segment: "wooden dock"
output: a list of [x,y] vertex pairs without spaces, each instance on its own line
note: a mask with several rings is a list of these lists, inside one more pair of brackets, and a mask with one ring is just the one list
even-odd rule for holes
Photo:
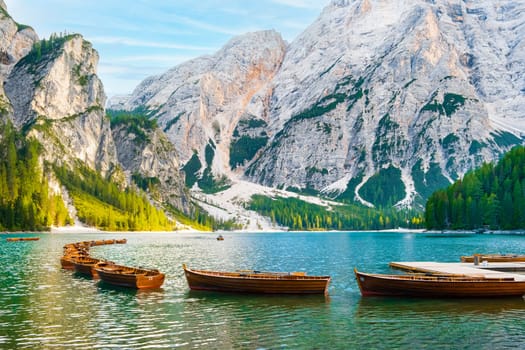
[[410,272],[421,273],[444,274],[482,277],[499,279],[502,278],[514,278],[515,281],[525,281],[525,263],[516,262],[512,263],[499,263],[493,262],[476,265],[469,263],[454,262],[450,263],[442,262],[390,262],[390,267]]

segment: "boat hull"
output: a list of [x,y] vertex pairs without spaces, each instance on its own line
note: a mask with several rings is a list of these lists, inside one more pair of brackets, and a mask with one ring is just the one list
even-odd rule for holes
[[402,296],[425,297],[441,298],[508,297],[521,296],[525,294],[525,281],[515,281],[512,279],[501,279],[471,278],[467,277],[461,278],[454,278],[443,276],[432,278],[427,278],[414,276],[413,279],[409,279],[401,278],[396,275],[384,275],[363,273],[355,271],[356,277],[362,296]]
[[185,275],[190,289],[195,290],[244,293],[279,294],[327,294],[330,277],[326,276],[283,275],[270,277],[247,275],[245,276],[241,273],[228,273],[228,275],[221,275],[215,272],[189,269],[185,267]]
[[[525,255],[479,255],[478,258],[479,264],[483,261],[492,262],[525,262]],[[472,263],[476,260],[474,256],[461,256],[461,261],[464,262],[468,263]]]
[[73,253],[67,254],[61,257],[60,260],[62,269],[71,270],[75,270],[75,263],[77,259],[84,258],[88,257],[87,253],[79,252],[81,253]]
[[73,258],[69,256],[62,256],[60,260],[62,269],[70,270],[74,270],[75,268],[73,261]]
[[123,287],[139,289],[145,289],[160,288],[164,281],[165,275],[159,272],[142,272],[124,267],[121,270],[119,266],[115,268],[111,267],[101,268],[95,268],[96,271],[99,277],[103,282],[114,285]]

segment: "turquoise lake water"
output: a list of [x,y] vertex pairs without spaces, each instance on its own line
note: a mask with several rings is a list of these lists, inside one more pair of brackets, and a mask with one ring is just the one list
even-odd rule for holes
[[[225,233],[225,241],[216,241],[215,234],[136,233],[114,234],[26,234],[40,237],[40,241],[6,242],[5,238],[19,235],[0,235],[0,349],[122,349],[161,348],[248,349],[488,349],[525,348],[525,302],[522,298],[479,300],[432,300],[404,298],[361,298],[353,273],[354,267],[366,272],[392,273],[387,264],[391,261],[459,261],[459,256],[477,253],[525,253],[525,235],[439,235],[403,233]],[[278,271],[306,271],[311,275],[332,275],[328,296],[269,296],[190,292],[181,267],[183,262],[194,268],[222,270],[252,269]],[[114,288],[61,269],[59,260],[64,244],[78,241],[127,237],[128,244],[93,247],[90,254],[127,265],[155,267],[167,274],[162,290],[138,291]]]

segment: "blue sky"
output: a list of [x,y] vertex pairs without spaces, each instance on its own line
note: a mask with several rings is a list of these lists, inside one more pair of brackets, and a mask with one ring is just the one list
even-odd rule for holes
[[174,66],[195,57],[215,52],[234,36],[258,30],[274,29],[281,33],[285,40],[291,41],[318,17],[323,8],[328,4],[329,0],[170,0],[4,0],[12,17],[19,23],[31,25],[42,39],[55,32],[81,33],[100,53],[100,60],[98,72],[105,86],[106,92],[109,96],[131,92],[139,82],[148,76],[161,73]]

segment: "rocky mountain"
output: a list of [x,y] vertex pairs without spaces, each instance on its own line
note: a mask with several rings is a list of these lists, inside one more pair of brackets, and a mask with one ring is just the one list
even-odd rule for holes
[[278,70],[284,57],[286,45],[279,34],[274,31],[267,31],[247,34],[233,39],[228,43],[214,56],[201,57],[178,66],[160,76],[148,78],[137,87],[132,95],[127,98],[120,97],[108,105],[112,109],[122,109],[130,111],[141,109],[148,111],[148,115],[154,117],[175,147],[183,162],[187,162],[196,154],[201,166],[196,169],[196,176],[202,175],[206,168],[211,169],[215,175],[230,174],[230,149],[237,125],[243,120],[258,119],[257,123],[265,123],[263,114],[267,109],[268,101],[258,92],[266,91]]
[[[512,63],[523,53],[519,48],[520,37],[516,25],[523,22],[523,4],[502,7],[489,1],[462,2],[442,1],[334,1],[325,9],[320,18],[290,45],[284,62],[276,78],[269,112],[274,139],[268,150],[247,171],[252,180],[274,186],[309,188],[328,193],[344,193],[365,203],[412,204],[419,193],[425,197],[433,190],[483,162],[498,158],[511,144],[521,143],[521,136],[500,121],[520,116],[518,106],[524,102],[518,77],[524,68]],[[393,193],[383,198],[376,194],[379,187],[386,191],[388,186],[405,189],[403,193]],[[500,111],[492,106],[505,105],[510,98],[515,99],[517,106]],[[292,163],[289,154],[295,154]]]
[[[149,178],[162,183],[159,193],[151,196],[159,204],[169,203],[181,211],[190,212],[190,202],[180,174],[177,155],[161,131],[153,131],[140,142],[132,142],[138,135],[143,135],[143,130],[126,128],[121,125],[113,128],[105,110],[106,98],[102,82],[97,76],[98,52],[79,34],[59,34],[40,41],[32,29],[18,24],[9,15],[4,3],[0,3],[0,54],[1,58],[0,71],[2,116],[9,119],[25,136],[36,138],[42,146],[41,162],[73,169],[79,165],[86,166],[106,178],[115,180],[123,187],[135,182],[137,186],[140,179]],[[66,189],[58,187],[53,176],[49,175],[54,189],[59,192]]]
[[523,36],[525,21],[525,3],[517,1],[386,0],[333,0],[314,23],[287,46],[276,32],[253,33],[235,38],[214,56],[198,58],[174,68],[160,76],[148,78],[138,86],[129,98],[120,98],[113,108],[145,111],[159,123],[175,146],[189,175],[197,179],[212,172],[215,176],[224,175],[231,179],[242,178],[267,186],[324,194],[341,200],[356,201],[369,205],[419,206],[434,189],[448,184],[481,163],[494,160],[514,145],[522,143],[525,126],[522,111],[525,104],[525,54]]

